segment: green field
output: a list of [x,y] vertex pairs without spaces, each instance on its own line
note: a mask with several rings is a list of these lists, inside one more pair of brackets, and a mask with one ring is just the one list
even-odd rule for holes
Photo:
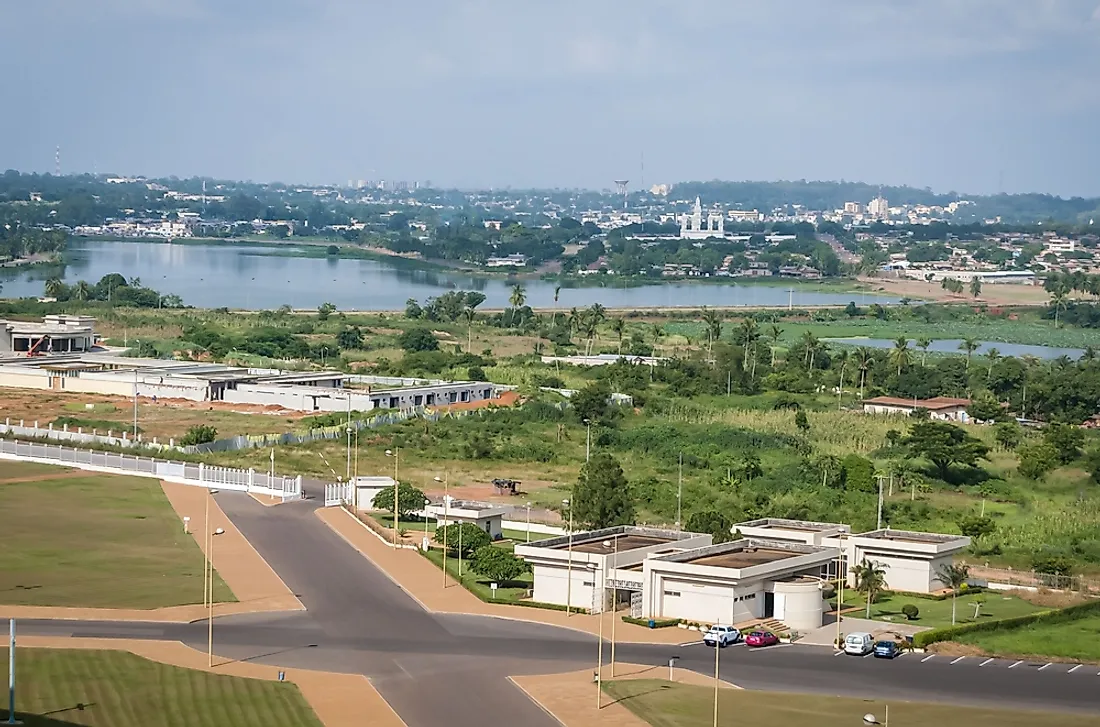
[[[871,607],[871,619],[931,628],[937,628],[951,625],[952,602],[950,598],[941,601],[894,594],[879,595]],[[1016,617],[1048,609],[1032,604],[1017,597],[995,592],[964,594],[957,597],[957,625],[974,623],[975,603],[983,598],[977,620],[983,622]],[[860,608],[858,612],[846,613],[851,617],[865,618],[866,599],[862,594],[846,589],[844,593],[846,606]],[[917,620],[907,621],[901,610],[906,603],[918,606],[919,614]]]
[[1096,663],[1100,662],[1100,616],[1092,616],[1075,620],[1056,623],[1039,623],[1027,625],[1016,629],[959,635],[954,641],[979,647],[989,653],[1023,657],[1052,658],[1062,660],[1080,661]]
[[67,468],[35,463],[0,460],[0,480],[5,480],[62,474],[72,471]]
[[[11,605],[149,609],[202,602],[203,556],[192,536],[183,532],[182,524],[155,479],[95,474],[70,478],[2,484],[0,493],[0,603]],[[222,602],[235,600],[229,589],[215,573],[214,597]],[[9,463],[1,462],[0,479],[29,475],[23,470],[13,476]]]
[[[878,701],[744,690],[722,689],[719,693],[719,725],[780,725],[784,727],[849,727],[862,724],[864,714],[874,714],[881,723],[885,720],[885,704]],[[710,727],[713,723],[713,689],[709,687],[640,679],[604,682],[605,692],[653,727]],[[889,703],[890,723],[910,727],[938,727],[942,725],[965,725],[972,727],[1100,727],[1100,717],[1067,714],[1001,710],[896,701]]]
[[[321,727],[321,723],[294,684],[219,675],[169,666],[120,651],[21,649],[17,650],[17,690],[16,717],[29,727],[62,727],[74,725],[93,727],[181,727],[185,725],[232,725],[236,727]],[[8,650],[0,649],[0,673],[7,684]],[[0,706],[0,720],[7,721],[7,697]]]

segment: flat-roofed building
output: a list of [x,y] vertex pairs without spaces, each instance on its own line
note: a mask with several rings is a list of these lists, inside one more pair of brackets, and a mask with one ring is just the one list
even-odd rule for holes
[[489,503],[466,501],[450,498],[448,502],[440,504],[432,504],[425,507],[425,513],[431,518],[435,519],[437,527],[443,527],[452,524],[472,524],[487,533],[492,540],[499,540],[503,538],[502,522],[504,515],[511,511],[510,509]]
[[[939,579],[938,573],[943,566],[952,564],[954,556],[970,545],[970,538],[962,535],[938,534],[907,531],[886,528],[870,532],[845,537],[845,549],[849,566],[856,565],[866,559],[881,565],[885,571],[886,586],[892,590],[925,593],[938,591],[950,586]],[[848,578],[851,585],[855,586],[854,577],[849,570]]]
[[45,315],[41,322],[27,321],[0,320],[0,358],[12,356],[17,357],[91,351],[96,341],[94,326],[95,318],[88,316],[61,314]]
[[879,414],[901,414],[908,415],[919,409],[928,410],[930,418],[934,419],[965,422],[969,420],[967,409],[971,403],[971,399],[944,397],[935,397],[928,399],[907,399],[885,396],[864,399],[862,403],[864,413]]
[[[740,532],[743,537],[759,538],[802,543],[808,545],[820,546],[826,543],[826,539],[850,533],[850,526],[842,524],[772,518],[763,518],[736,524],[733,528],[733,532]],[[829,542],[828,545],[835,545],[835,542]]]

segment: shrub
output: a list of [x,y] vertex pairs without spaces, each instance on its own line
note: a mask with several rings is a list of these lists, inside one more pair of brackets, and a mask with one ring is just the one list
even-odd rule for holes
[[[676,618],[674,619],[653,619],[654,624],[652,628],[664,628],[673,627],[679,625],[683,620]],[[629,616],[623,616],[622,620],[627,623],[648,627],[651,619],[637,618]]]
[[420,327],[408,329],[401,334],[398,339],[399,346],[404,350],[410,352],[419,352],[434,351],[438,350],[438,342],[429,329]]
[[913,604],[905,604],[901,610],[906,619],[911,621],[917,619],[919,615],[919,608]]
[[180,441],[180,445],[185,446],[191,446],[211,442],[215,440],[217,436],[217,429],[208,425],[199,425],[190,428]]
[[1076,620],[1100,613],[1100,600],[1095,600],[1058,610],[1042,611],[1018,617],[993,621],[984,621],[930,630],[916,634],[913,641],[914,645],[919,648],[925,647],[933,643],[952,640],[959,635],[978,632],[992,632],[1004,630],[1012,630],[1036,623],[1062,623]]

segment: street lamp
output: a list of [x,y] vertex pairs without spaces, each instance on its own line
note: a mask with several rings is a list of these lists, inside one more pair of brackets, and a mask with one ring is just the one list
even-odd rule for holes
[[[612,678],[615,678],[615,635],[617,616],[617,589],[613,583],[612,590],[611,613],[612,613],[610,662]],[[619,537],[617,536],[613,538],[614,544],[614,551],[613,568],[617,568],[617,558]],[[609,545],[606,540],[605,546]],[[605,571],[605,581],[606,579],[606,569]]]
[[531,502],[526,502],[526,542],[530,544],[531,538],[531,522],[530,518],[531,508]]
[[449,554],[447,547],[447,540],[449,521],[449,476],[446,471],[443,478],[435,476],[434,481],[443,483],[445,488],[444,501],[443,540],[443,587],[447,588],[447,561]]
[[713,727],[718,727],[718,713],[719,683],[719,657],[721,649],[721,643],[716,640],[715,646],[714,694],[713,713]]
[[678,476],[677,507],[676,526],[677,531],[681,530],[682,507],[683,459],[682,451],[679,455]]
[[210,596],[208,612],[208,667],[213,667],[212,644],[212,632],[213,606],[213,573],[212,550],[214,540],[214,536],[218,536],[224,534],[224,529],[220,527],[211,532],[207,529],[210,533],[209,538],[210,560]]
[[385,449],[385,456],[394,458],[394,509],[393,532],[393,547],[397,548],[397,543],[399,520],[399,488],[398,475],[399,453],[399,447],[393,450]]
[[863,723],[866,725],[881,725],[884,727],[888,727],[888,704],[885,707],[885,717],[883,722],[879,722],[874,714],[870,713],[865,714],[863,718]]
[[[597,709],[602,709],[602,668],[603,646],[603,607],[605,600],[605,591],[600,587],[601,598],[600,607],[598,614],[599,625],[598,648],[597,677]],[[595,581],[596,577],[595,572],[597,567],[595,563],[591,562],[586,565],[591,570],[595,588]],[[610,545],[605,541],[605,546]],[[605,571],[604,575],[606,575],[606,564]]]
[[427,508],[432,502],[428,499],[424,499],[424,536],[425,550],[427,550],[428,538],[428,512]]
[[588,419],[583,419],[586,426],[586,463],[590,461],[591,430],[591,421]]
[[572,563],[573,539],[573,530],[572,526],[573,518],[573,510],[569,499],[563,499],[562,504],[563,508],[568,508],[569,512],[568,531],[568,546],[567,569],[567,592],[566,615],[569,616],[571,612],[571,587],[572,579],[571,575]]
[[219,491],[215,489],[208,489],[208,496],[205,501],[205,514],[202,526],[205,535],[204,548],[203,595],[204,600],[203,604],[205,609],[209,607],[209,603],[212,598],[212,565],[210,555],[210,538],[209,534],[210,512],[210,501]]

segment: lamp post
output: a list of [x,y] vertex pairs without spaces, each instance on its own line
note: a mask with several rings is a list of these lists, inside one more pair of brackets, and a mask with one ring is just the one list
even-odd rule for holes
[[531,508],[531,502],[526,502],[526,542],[530,544],[531,538],[531,522],[530,518]]
[[447,540],[449,521],[449,476],[446,471],[443,478],[435,476],[434,481],[439,482],[443,482],[445,488],[444,501],[443,540],[443,587],[447,588],[447,564],[446,562],[448,557]]
[[682,503],[682,490],[683,458],[682,451],[679,455],[678,476],[677,507],[676,527],[677,531],[681,531]]
[[346,480],[350,481],[352,469],[352,444],[351,407],[351,396],[349,392],[347,406],[347,425],[346,429],[347,443]]
[[399,454],[399,447],[393,450],[385,449],[385,456],[394,458],[394,509],[393,532],[393,547],[397,548],[397,543],[399,520],[399,487],[398,476]]
[[713,715],[713,727],[718,727],[718,709],[719,687],[719,657],[721,649],[721,643],[716,640],[715,647],[714,692]]
[[[213,667],[212,645],[213,641],[212,634],[213,604],[213,581],[212,577],[213,565],[211,551],[210,564],[210,598],[208,612],[208,667]],[[220,527],[211,532],[207,529],[209,533],[209,547],[212,552],[214,536],[222,535],[225,531]]]
[[431,504],[429,499],[424,499],[424,538],[425,550],[427,550],[428,544],[428,514],[427,507]]
[[888,705],[885,705],[885,714],[883,722],[879,722],[873,713],[868,713],[863,716],[863,723],[866,725],[881,725],[884,727],[888,727]]
[[571,613],[571,588],[572,578],[571,574],[572,564],[573,532],[572,524],[573,520],[573,511],[569,499],[563,499],[562,504],[564,508],[568,508],[569,512],[568,529],[568,545],[567,568],[567,595],[566,612],[567,618]]
[[837,649],[842,649],[841,639],[842,635],[841,628],[844,588],[847,574],[845,569],[844,544],[842,540],[838,555],[838,590],[836,612],[836,645]]
[[203,607],[207,609],[212,598],[212,563],[210,555],[210,530],[209,526],[210,522],[210,501],[219,491],[211,488],[208,492],[208,496],[205,501],[205,514],[202,526],[205,538],[204,543],[203,599]]
[[[605,591],[600,587],[601,598],[600,607],[598,614],[599,625],[598,648],[597,675],[597,709],[602,709],[602,668],[603,646],[603,607],[605,600]],[[588,567],[592,572],[594,582],[596,577],[595,572],[597,567],[595,563],[589,562]],[[610,545],[605,541],[605,546]],[[605,571],[604,575],[606,575],[606,564]]]
[[589,419],[585,419],[584,422],[586,426],[586,463],[590,461],[591,441],[591,422]]
[[[615,635],[617,616],[617,589],[613,584],[612,591],[612,601],[611,612],[612,612],[610,661],[612,678],[615,678]],[[617,569],[618,537],[614,537],[614,554],[613,567]]]
[[15,619],[9,619],[9,676],[8,715],[7,724],[11,725],[22,724],[15,717],[15,663],[16,641],[16,623]]

